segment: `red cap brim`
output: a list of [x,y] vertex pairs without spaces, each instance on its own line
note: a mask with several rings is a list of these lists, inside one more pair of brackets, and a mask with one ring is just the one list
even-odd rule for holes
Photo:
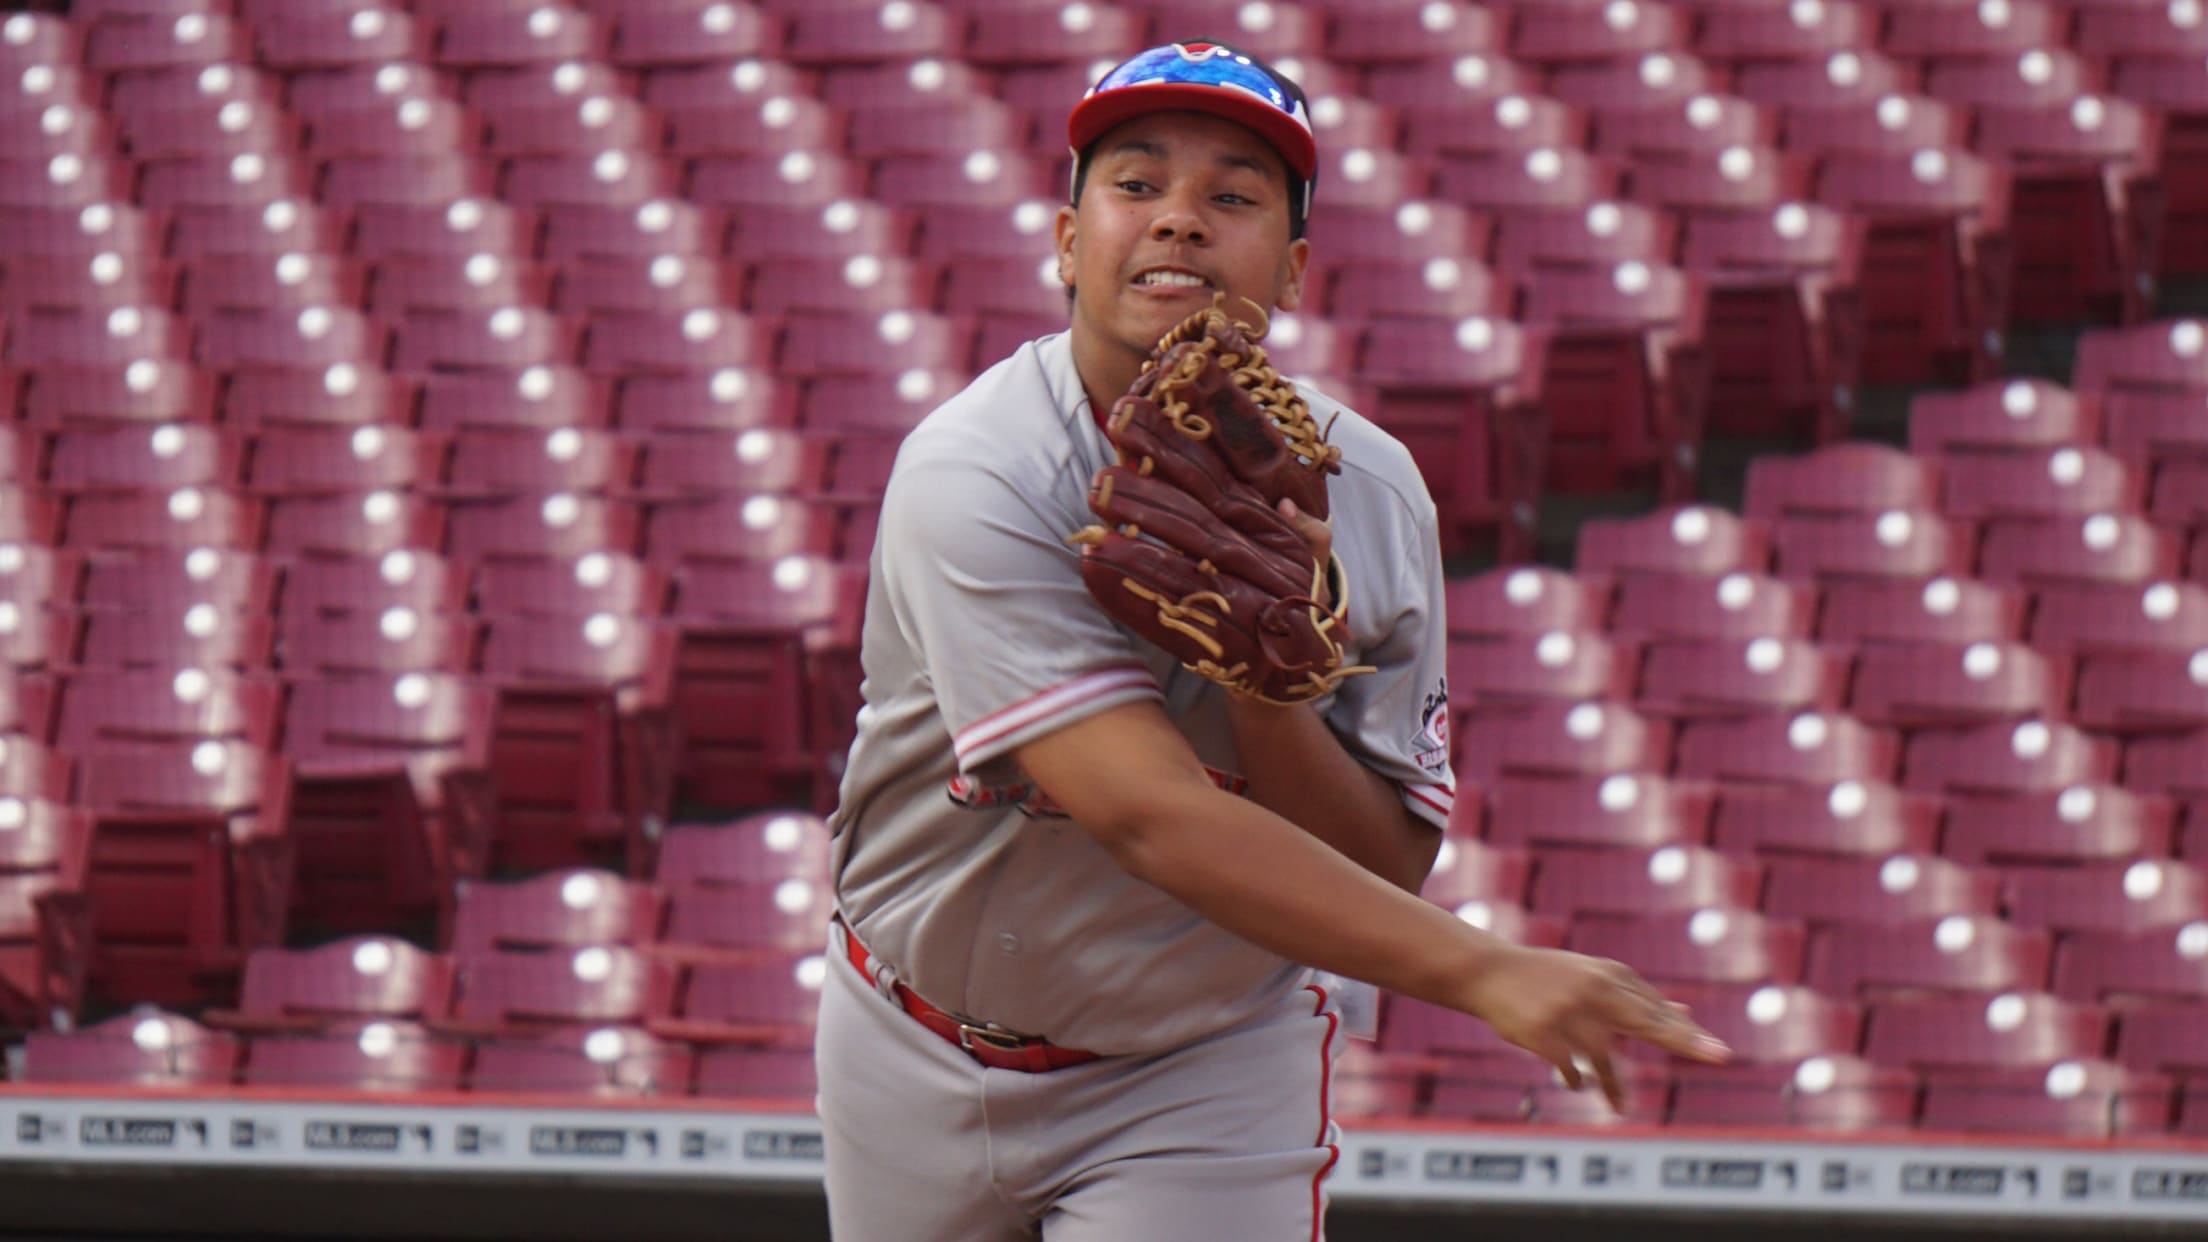
[[1082,151],[1117,125],[1137,117],[1164,111],[1193,111],[1217,116],[1240,124],[1258,134],[1278,151],[1292,173],[1309,182],[1317,173],[1317,149],[1312,134],[1285,112],[1233,89],[1192,84],[1160,82],[1116,88],[1084,99],[1069,115],[1069,141],[1073,151]]

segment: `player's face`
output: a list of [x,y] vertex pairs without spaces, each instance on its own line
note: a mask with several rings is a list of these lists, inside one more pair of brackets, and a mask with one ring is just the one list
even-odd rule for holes
[[1060,276],[1076,287],[1072,329],[1077,343],[1145,358],[1161,336],[1224,290],[1230,311],[1245,297],[1270,311],[1299,306],[1309,243],[1291,239],[1288,175],[1282,158],[1268,143],[1240,125],[1204,114],[1171,112],[1140,117],[1109,131],[1097,144],[1078,206],[1061,209],[1057,232]]

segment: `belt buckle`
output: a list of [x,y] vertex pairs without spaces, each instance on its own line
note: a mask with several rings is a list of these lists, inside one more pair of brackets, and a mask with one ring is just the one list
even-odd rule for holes
[[958,1026],[958,1041],[961,1048],[970,1053],[976,1051],[973,1041],[978,1040],[995,1050],[1003,1052],[1018,1052],[1026,1050],[1030,1043],[1028,1039],[1008,1032],[961,1021]]

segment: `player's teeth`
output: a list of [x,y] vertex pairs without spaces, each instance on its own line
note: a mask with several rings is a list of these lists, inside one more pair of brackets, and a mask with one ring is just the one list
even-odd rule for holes
[[1207,283],[1203,278],[1187,274],[1161,271],[1148,273],[1145,277],[1145,283],[1153,285],[1171,285],[1193,287],[1202,287]]

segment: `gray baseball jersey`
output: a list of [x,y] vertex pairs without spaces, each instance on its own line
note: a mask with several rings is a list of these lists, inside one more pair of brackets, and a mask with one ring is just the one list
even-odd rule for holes
[[[923,998],[964,1018],[1106,1055],[1170,1051],[1276,1012],[1310,981],[1311,972],[1218,928],[1157,888],[1129,876],[1024,778],[1013,757],[1018,746],[1120,703],[1157,699],[1223,788],[1242,787],[1224,691],[1117,624],[1089,596],[1065,537],[1094,520],[1085,503],[1091,477],[1114,458],[1080,383],[1065,333],[1026,344],[924,420],[902,445],[884,499],[863,632],[864,703],[834,817],[838,908],[877,961]],[[1328,486],[1335,546],[1348,573],[1353,662],[1376,665],[1315,705],[1351,753],[1397,784],[1408,808],[1441,829],[1455,797],[1448,752],[1442,576],[1432,502],[1408,452],[1390,436],[1319,391],[1298,386],[1342,453],[1342,471]]]

